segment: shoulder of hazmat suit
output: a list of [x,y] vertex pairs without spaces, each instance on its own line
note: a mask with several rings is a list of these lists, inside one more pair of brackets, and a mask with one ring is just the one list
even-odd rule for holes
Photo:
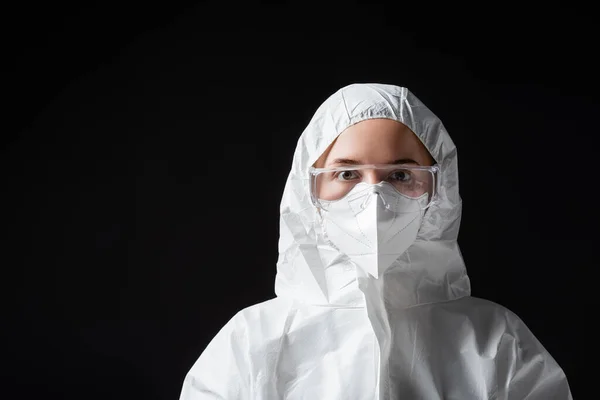
[[[457,242],[461,213],[456,148],[440,120],[406,88],[379,84],[353,84],[338,90],[320,106],[299,139],[281,202],[279,253],[275,283],[276,298],[241,311],[228,322],[210,343],[185,377],[180,400],[223,399],[294,399],[410,400],[461,399],[528,400],[572,399],[563,370],[521,320],[506,308],[492,302],[470,296],[470,284]],[[376,278],[333,245],[310,198],[309,169],[340,133],[353,124],[372,118],[386,118],[401,122],[414,132],[433,156],[441,171],[437,200],[423,213],[415,240]]]

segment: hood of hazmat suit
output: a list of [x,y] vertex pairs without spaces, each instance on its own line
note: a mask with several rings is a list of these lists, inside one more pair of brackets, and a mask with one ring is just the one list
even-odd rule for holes
[[[279,253],[275,283],[276,298],[241,310],[221,329],[186,375],[180,400],[218,399],[302,399],[405,400],[572,399],[564,372],[517,315],[498,304],[470,296],[470,284],[457,241],[461,214],[456,147],[440,120],[406,88],[380,84],[352,84],[337,91],[320,106],[299,139],[281,202]],[[414,241],[379,277],[366,272],[324,238],[318,211],[311,201],[308,170],[342,131],[355,123],[373,118],[386,118],[403,123],[416,134],[441,168],[441,177],[436,201],[424,213]]]

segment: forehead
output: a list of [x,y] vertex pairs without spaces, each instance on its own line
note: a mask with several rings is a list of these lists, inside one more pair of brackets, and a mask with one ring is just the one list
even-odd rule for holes
[[405,125],[397,121],[386,119],[369,119],[353,125],[344,130],[321,157],[322,164],[331,163],[339,158],[355,160],[362,164],[369,164],[390,163],[398,159],[411,159],[423,165],[431,163],[429,153],[416,135]]

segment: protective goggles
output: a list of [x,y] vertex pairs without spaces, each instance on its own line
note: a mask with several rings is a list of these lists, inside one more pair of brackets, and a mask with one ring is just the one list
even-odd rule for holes
[[357,165],[329,168],[309,168],[311,199],[314,205],[318,208],[326,210],[331,202],[344,198],[357,184],[362,182],[372,184],[387,182],[399,193],[410,198],[418,199],[427,193],[428,200],[423,208],[425,209],[435,202],[438,190],[440,171],[439,166],[421,166],[397,164],[370,164],[366,165]]

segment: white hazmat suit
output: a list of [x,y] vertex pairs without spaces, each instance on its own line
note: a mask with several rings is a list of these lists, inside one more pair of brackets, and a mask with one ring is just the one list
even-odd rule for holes
[[[185,378],[180,400],[223,399],[282,399],[431,400],[502,399],[527,400],[572,399],[564,372],[515,313],[495,303],[470,296],[470,284],[457,242],[461,213],[456,148],[440,120],[406,88],[379,84],[353,84],[338,90],[320,106],[299,139],[281,203],[279,254],[275,284],[276,298],[241,310],[221,330],[206,348]],[[417,135],[441,168],[441,181],[437,201],[426,210],[414,241],[378,279],[357,266],[352,259],[334,248],[323,237],[316,207],[311,203],[308,170],[341,132],[355,123],[372,118],[388,118],[405,124]]]

